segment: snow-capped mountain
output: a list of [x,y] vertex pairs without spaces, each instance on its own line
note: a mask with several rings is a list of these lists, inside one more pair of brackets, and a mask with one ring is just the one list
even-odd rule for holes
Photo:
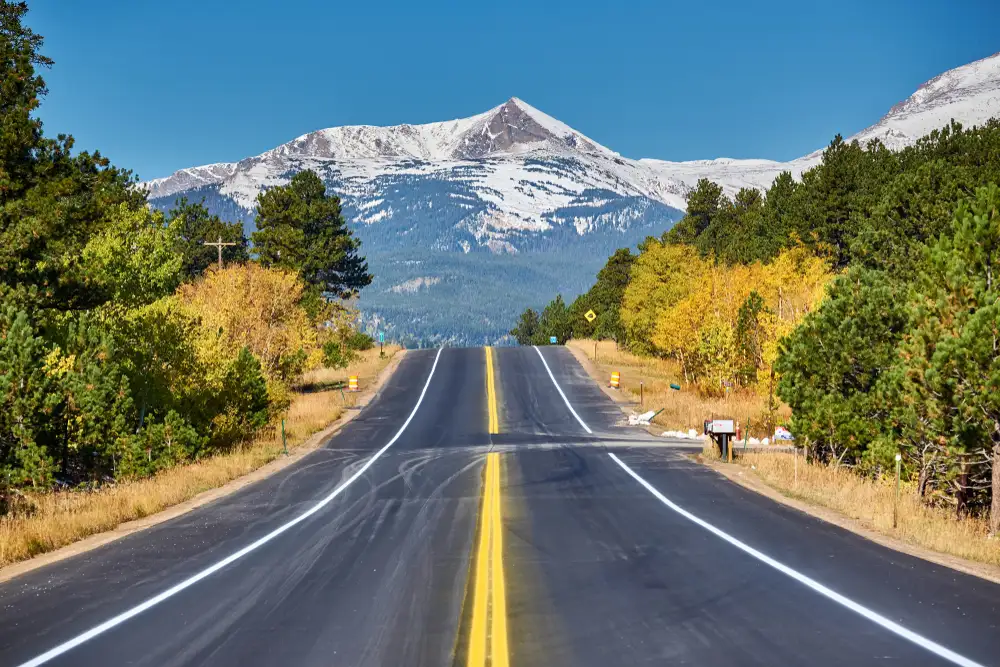
[[170,208],[176,198],[203,199],[211,210],[229,219],[240,219],[252,232],[255,198],[264,189],[287,182],[294,173],[308,168],[317,172],[341,199],[342,209],[360,238],[376,281],[364,291],[361,304],[365,311],[397,324],[397,330],[423,340],[436,336],[470,342],[494,340],[505,333],[521,308],[561,291],[570,294],[582,291],[611,252],[662,232],[681,216],[687,187],[607,148],[515,97],[489,111],[469,118],[421,125],[335,127],[309,133],[257,156],[237,162],[186,169],[146,184],[154,207]]
[[908,99],[896,105],[876,124],[851,137],[863,144],[872,139],[878,139],[889,148],[897,150],[915,143],[917,139],[946,125],[953,119],[967,127],[981,124],[988,119],[1000,116],[1000,53],[943,73],[920,86]]
[[[966,127],[980,125],[992,118],[1000,117],[1000,53],[948,71],[921,85],[910,97],[896,105],[877,123],[846,139],[864,145],[876,138],[893,151],[915,144],[919,138],[956,120]],[[645,159],[639,161],[663,178],[669,179],[685,188],[692,188],[700,178],[707,178],[720,184],[730,196],[743,187],[767,188],[780,172],[789,171],[796,177],[820,162],[824,149],[820,148],[800,158],[787,162],[764,160],[736,160],[725,158],[710,160],[679,162]]]
[[[503,334],[525,304],[543,303],[559,291],[570,294],[584,290],[610,252],[666,230],[682,213],[686,194],[702,177],[718,182],[730,196],[742,187],[766,188],[785,169],[796,177],[822,159],[821,149],[793,161],[719,159],[681,162],[625,158],[519,99],[513,99],[470,118],[418,125],[337,127],[314,131],[259,155],[236,162],[189,168],[147,183],[152,205],[168,209],[178,196],[205,200],[209,208],[227,218],[242,220],[251,232],[255,197],[266,188],[286,183],[297,170],[314,169],[341,199],[344,213],[361,239],[377,281],[363,293],[362,307],[419,339],[448,338],[471,342],[492,340]],[[944,73],[923,85],[876,124],[849,138],[865,142],[876,137],[892,149],[902,148],[953,119],[972,126],[1000,114],[1000,58],[999,54]]]
[[[196,189],[211,188],[251,214],[257,194],[264,188],[286,182],[292,173],[307,168],[319,171],[352,211],[355,223],[372,224],[412,213],[407,211],[422,202],[409,201],[403,210],[389,202],[382,187],[394,187],[402,181],[445,181],[460,185],[459,192],[448,193],[467,212],[456,221],[459,229],[470,232],[465,250],[478,246],[498,250],[517,251],[517,242],[504,243],[507,233],[544,233],[556,226],[572,226],[580,236],[599,227],[627,228],[655,207],[667,223],[684,204],[685,186],[621,156],[515,97],[485,113],[464,119],[419,125],[336,127],[309,133],[260,155],[234,163],[211,165],[182,170],[168,177],[147,182],[152,200],[159,201]],[[613,201],[625,199],[623,206],[607,206]],[[432,197],[424,203],[431,209],[436,203]]]

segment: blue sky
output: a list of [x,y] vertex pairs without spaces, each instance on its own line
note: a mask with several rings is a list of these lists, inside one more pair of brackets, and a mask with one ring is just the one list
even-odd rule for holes
[[546,1],[481,3],[430,0],[352,3],[312,0],[174,0],[170,2],[34,0],[27,23],[46,38],[45,52],[57,62],[45,76],[51,91],[40,112],[49,133],[72,132],[80,149],[96,149],[145,178],[163,176],[183,167],[238,159],[257,154],[311,130],[346,124],[420,123],[474,115],[515,95],[625,156],[680,160],[719,157],[790,159],[825,145],[837,131],[848,135],[873,123],[920,84],[943,71],[1000,51],[1000,3],[995,0],[700,0],[645,2]]

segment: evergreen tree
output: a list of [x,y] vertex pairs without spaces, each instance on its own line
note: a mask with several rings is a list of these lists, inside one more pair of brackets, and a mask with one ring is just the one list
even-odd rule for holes
[[255,250],[262,265],[284,268],[299,272],[308,285],[327,297],[347,297],[355,295],[372,281],[366,262],[358,252],[360,243],[347,226],[341,212],[339,197],[327,195],[325,184],[314,171],[303,171],[294,175],[288,185],[275,187],[262,192],[258,197],[257,231],[252,234]]
[[[882,273],[862,269],[854,269],[834,280],[824,301],[783,342],[775,368],[781,376],[778,394],[793,410],[791,427],[798,440],[806,442],[817,459],[839,463],[860,461],[873,444],[891,437],[888,421],[888,406],[879,398],[883,382],[897,359],[896,349],[909,325],[900,286]],[[886,463],[884,456],[874,464]]]
[[[570,314],[573,337],[621,340],[623,332],[620,321],[620,310],[622,298],[630,280],[631,268],[636,258],[627,247],[616,251],[598,273],[596,281],[589,291],[576,298],[570,308]],[[584,315],[592,309],[596,316],[594,322],[588,322]]]
[[35,487],[43,486],[51,479],[55,466],[46,449],[45,432],[56,403],[53,394],[54,378],[45,370],[45,360],[52,347],[37,334],[27,314],[8,305],[0,311],[0,407],[0,507],[6,509],[10,487],[24,485]]
[[[990,501],[990,529],[995,535],[1000,529],[1000,354],[1000,288],[997,268],[1000,264],[1000,187],[979,188],[974,199],[962,199],[956,211],[950,235],[943,235],[928,251],[927,269],[921,273],[909,316],[917,324],[903,349],[906,366],[903,394],[909,403],[926,402],[932,407],[926,411],[930,427],[917,432],[904,431],[903,435],[920,447],[923,439],[947,444],[951,459],[943,472],[947,482],[953,486],[960,511]],[[993,462],[989,465],[977,465],[974,461]]]
[[25,2],[11,2],[4,0],[0,4],[0,204],[21,196],[35,178],[35,161],[33,153],[42,143],[42,122],[32,115],[47,92],[46,84],[35,68],[52,66],[52,60],[40,54],[43,38],[23,25],[22,20],[28,10]]
[[788,237],[776,234],[769,226],[769,219],[765,216],[764,199],[760,191],[753,188],[741,188],[733,201],[723,198],[720,207],[704,230],[694,242],[703,256],[712,256],[724,262],[747,264],[756,261],[765,261],[774,257],[786,243]]
[[572,337],[572,324],[569,311],[560,293],[557,297],[544,308],[541,314],[539,324],[539,338],[536,343],[547,343],[550,337],[554,336],[559,344],[563,344]]
[[876,141],[864,150],[857,142],[846,143],[838,134],[823,154],[822,163],[803,174],[801,187],[796,188],[795,207],[796,218],[791,227],[802,239],[830,257],[835,268],[846,267],[851,261],[850,245],[862,227],[865,213],[873,208],[886,184],[898,171],[898,159]]
[[528,307],[521,315],[517,326],[509,332],[514,337],[520,345],[531,345],[535,343],[539,335],[539,316],[537,312]]
[[32,115],[48,90],[36,67],[49,67],[53,62],[39,53],[43,39],[20,23],[27,10],[26,4],[0,0],[0,294],[6,293],[24,307],[69,310],[92,307],[104,298],[99,290],[95,291],[80,264],[81,252],[89,237],[103,226],[107,212],[124,203],[135,209],[145,205],[145,194],[133,187],[134,181],[129,172],[116,169],[98,153],[72,155],[73,138],[62,134],[55,140],[43,137],[41,121]]
[[219,216],[210,214],[203,202],[191,203],[184,197],[175,202],[174,206],[167,215],[167,220],[176,238],[176,248],[183,258],[182,275],[187,281],[199,276],[208,268],[218,263],[218,249],[204,244],[220,240],[225,243],[236,243],[236,246],[226,246],[222,248],[223,264],[247,262],[249,258],[247,246],[248,242],[240,223],[230,223],[222,220]]
[[721,186],[705,178],[698,180],[695,188],[686,195],[687,209],[686,215],[670,230],[663,235],[663,241],[670,243],[692,243],[702,234],[722,207],[724,200]]

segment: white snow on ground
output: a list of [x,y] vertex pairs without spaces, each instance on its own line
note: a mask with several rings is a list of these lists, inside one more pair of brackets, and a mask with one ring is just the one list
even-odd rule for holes
[[700,434],[694,429],[690,429],[687,431],[675,431],[669,430],[661,433],[661,437],[664,437],[677,439],[700,440],[708,440],[708,435]]

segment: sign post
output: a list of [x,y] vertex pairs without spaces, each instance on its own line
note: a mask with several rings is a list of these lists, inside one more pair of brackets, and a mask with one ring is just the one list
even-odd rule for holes
[[898,509],[900,493],[901,460],[901,454],[897,453],[895,456],[895,495],[893,513],[893,528],[897,528],[898,518]]
[[384,357],[383,347],[385,338],[385,332],[379,331],[377,335],[380,348],[380,358]]

